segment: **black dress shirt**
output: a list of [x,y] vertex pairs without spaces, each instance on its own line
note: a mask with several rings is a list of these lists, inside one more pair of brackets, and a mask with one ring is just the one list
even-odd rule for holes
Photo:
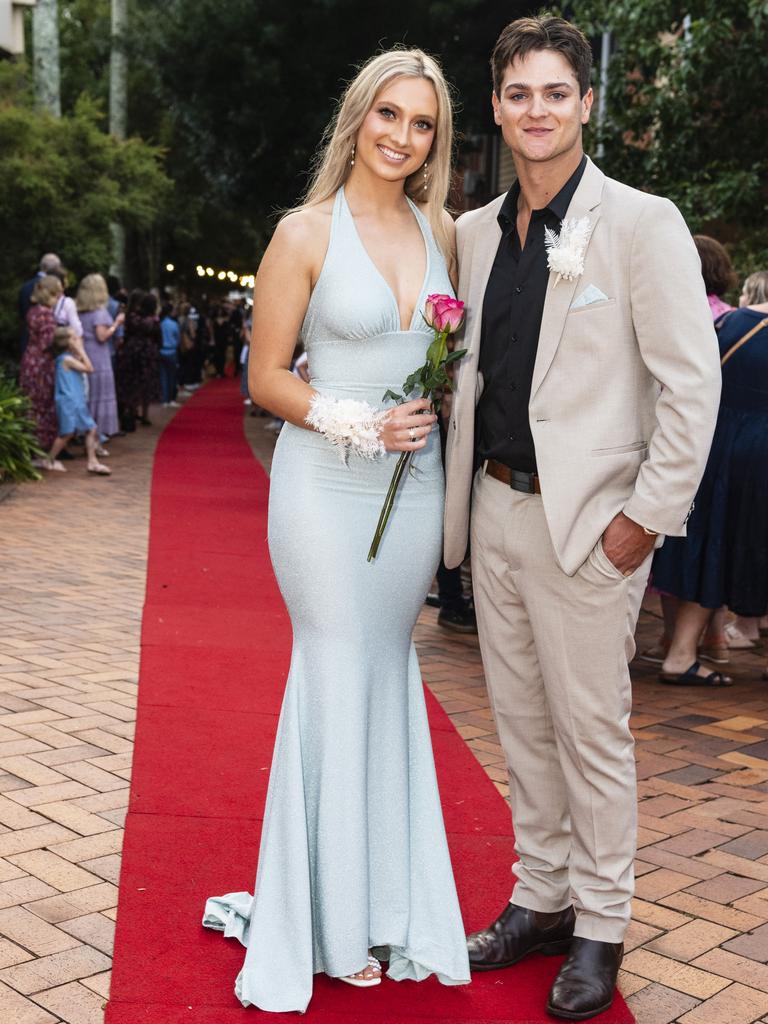
[[519,471],[536,472],[536,459],[528,412],[533,372],[549,275],[544,230],[546,226],[558,232],[586,166],[585,156],[570,179],[544,209],[532,211],[524,248],[521,249],[517,226],[519,181],[510,189],[498,214],[502,235],[485,291],[482,316],[479,367],[484,379],[484,388],[477,410],[477,453],[480,461],[491,458]]

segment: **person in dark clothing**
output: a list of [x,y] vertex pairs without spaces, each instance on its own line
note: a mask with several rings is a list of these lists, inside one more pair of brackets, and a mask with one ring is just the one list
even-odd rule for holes
[[768,613],[768,271],[750,275],[745,285],[741,308],[725,314],[718,322],[723,384],[719,415],[707,465],[688,524],[686,537],[669,537],[653,559],[654,585],[680,599],[674,633],[660,676],[664,682],[681,685],[730,685],[730,678],[700,665],[696,651],[698,639],[713,609],[725,606],[744,617],[759,617]]
[[116,358],[118,397],[124,419],[124,430],[134,430],[137,417],[143,425],[151,425],[148,416],[149,404],[160,399],[159,363],[160,359],[161,335],[159,320],[157,316],[157,299],[155,295],[137,289],[132,292],[128,304],[125,325],[125,337]]
[[229,314],[223,305],[216,308],[212,317],[212,325],[214,346],[213,361],[217,377],[225,377],[225,371],[227,350],[231,340],[232,329]]
[[[477,634],[476,615],[472,599],[465,596],[463,586],[461,565],[448,570],[442,557],[436,573],[437,593],[429,593],[426,603],[430,606],[439,608],[438,625],[458,633]],[[438,419],[442,454],[444,462],[447,437],[446,421],[441,414]]]
[[229,318],[230,328],[230,338],[234,348],[234,370],[235,376],[239,375],[242,369],[241,364],[241,355],[244,342],[243,334],[244,318],[242,305],[238,303],[233,308]]

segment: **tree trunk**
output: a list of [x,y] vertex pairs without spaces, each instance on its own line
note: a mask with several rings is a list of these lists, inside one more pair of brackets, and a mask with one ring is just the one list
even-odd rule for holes
[[112,0],[111,13],[111,46],[110,79],[109,127],[111,134],[120,139],[125,139],[127,128],[127,58],[124,41],[127,33],[127,0]]
[[61,116],[58,12],[58,0],[37,0],[33,13],[33,62],[35,93],[38,106],[48,111],[57,117]]
[[[120,140],[125,139],[127,131],[127,57],[124,44],[127,28],[127,0],[112,0],[111,13],[111,50],[110,73],[109,128],[111,134]],[[112,257],[111,272],[123,282],[125,275],[125,252],[126,244],[124,226],[114,222],[111,226],[112,246]]]

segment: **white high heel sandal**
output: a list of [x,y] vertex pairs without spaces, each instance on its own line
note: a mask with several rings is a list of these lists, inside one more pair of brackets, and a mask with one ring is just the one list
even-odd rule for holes
[[[381,974],[382,969],[380,961],[369,952],[367,967],[355,975],[350,976],[340,977],[339,980],[353,986],[365,988],[375,986],[380,984],[382,979]],[[367,977],[359,977],[371,969],[379,971],[378,975]]]

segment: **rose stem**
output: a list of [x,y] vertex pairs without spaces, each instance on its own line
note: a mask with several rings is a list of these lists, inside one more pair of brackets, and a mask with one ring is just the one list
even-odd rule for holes
[[394,503],[395,496],[405,469],[412,453],[413,452],[402,452],[395,469],[381,512],[367,560],[372,561],[376,557],[381,539]]

